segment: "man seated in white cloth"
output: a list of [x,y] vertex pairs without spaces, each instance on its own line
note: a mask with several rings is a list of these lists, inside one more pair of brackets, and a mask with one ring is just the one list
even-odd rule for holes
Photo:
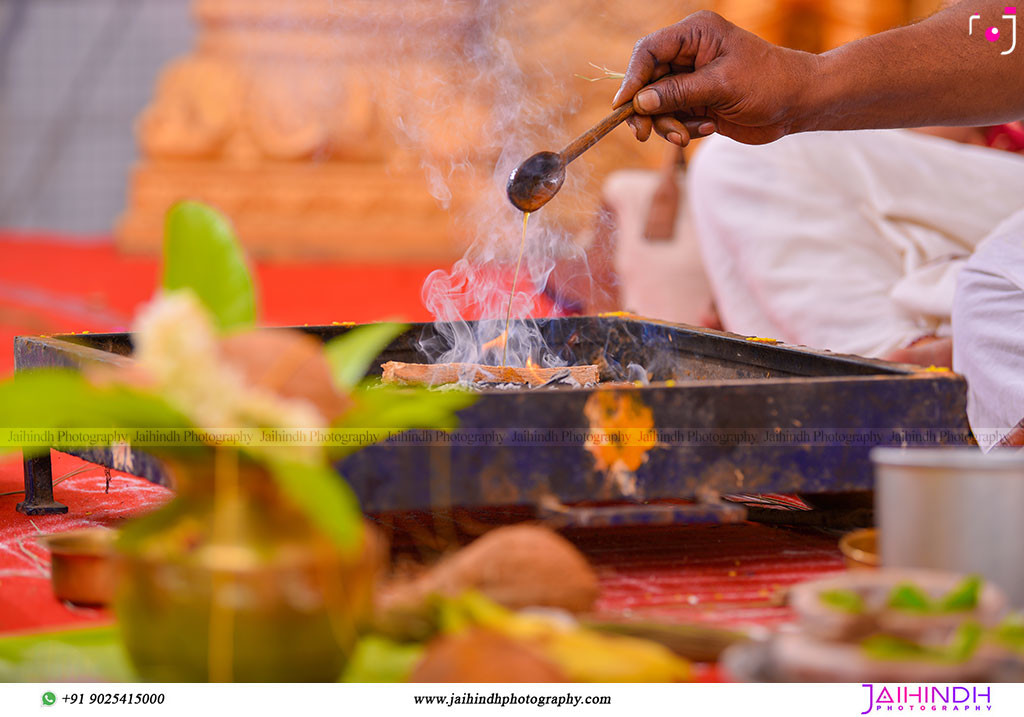
[[871,130],[932,125],[994,125],[1024,117],[1024,48],[1016,48],[1016,12],[999,1],[959,3],[919,23],[865,38],[817,56],[774,46],[710,13],[701,12],[638,41],[615,105],[631,101],[638,113],[629,121],[639,140],[656,133],[682,147],[693,135],[721,134],[700,151],[690,182],[690,201],[719,312],[726,329],[839,351],[908,359],[941,355],[942,339],[952,333],[953,365],[969,379],[968,414],[979,439],[989,445],[1024,418],[1024,156],[910,132],[823,132],[829,130]]

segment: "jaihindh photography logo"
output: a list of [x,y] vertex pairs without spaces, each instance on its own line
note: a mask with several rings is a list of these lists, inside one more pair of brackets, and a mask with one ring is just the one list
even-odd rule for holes
[[[1008,55],[1015,50],[1017,42],[1017,10],[1015,6],[1006,6],[1001,17],[1003,27],[1002,29],[997,25],[993,25],[983,30],[984,38],[988,41],[993,43],[997,42],[1009,32],[1011,39],[1010,47],[999,54]],[[978,13],[972,13],[969,18],[968,29],[969,36],[973,36],[975,32],[975,22],[982,19],[982,15]]]
[[911,711],[946,712],[988,712],[992,710],[991,686],[961,685],[927,686],[893,685],[866,683],[861,685],[866,690],[862,693],[867,699],[867,708],[859,714],[865,715],[877,712],[906,712]]

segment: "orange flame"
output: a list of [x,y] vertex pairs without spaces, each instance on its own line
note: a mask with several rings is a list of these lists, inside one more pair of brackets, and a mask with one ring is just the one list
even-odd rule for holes
[[507,342],[507,331],[504,331],[493,339],[482,344],[481,349],[483,351],[487,351],[493,349],[503,349]]
[[533,361],[532,357],[527,357],[525,364],[525,368],[529,370],[530,374],[530,381],[531,385],[544,383],[545,379],[541,366],[537,363]]

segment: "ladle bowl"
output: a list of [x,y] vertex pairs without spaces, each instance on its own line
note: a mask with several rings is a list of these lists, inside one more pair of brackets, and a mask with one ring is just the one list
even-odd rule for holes
[[524,212],[535,212],[554,197],[565,181],[565,163],[560,154],[549,151],[541,151],[524,160],[510,175],[506,187],[508,197],[512,204]]
[[511,203],[523,212],[534,212],[541,208],[556,195],[564,183],[566,166],[595,144],[623,121],[633,114],[633,104],[625,104],[568,144],[561,152],[544,151],[534,154],[522,162],[511,172],[506,187],[507,194]]

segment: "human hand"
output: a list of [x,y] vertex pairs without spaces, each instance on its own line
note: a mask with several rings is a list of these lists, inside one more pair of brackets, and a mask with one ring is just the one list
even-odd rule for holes
[[636,44],[621,86],[612,104],[617,107],[631,100],[637,113],[627,121],[640,141],[646,141],[653,131],[675,144],[685,146],[691,138],[716,132],[748,144],[764,144],[801,129],[802,120],[815,112],[810,91],[818,71],[818,56],[773,45],[734,25],[713,12],[701,11],[643,38]]

